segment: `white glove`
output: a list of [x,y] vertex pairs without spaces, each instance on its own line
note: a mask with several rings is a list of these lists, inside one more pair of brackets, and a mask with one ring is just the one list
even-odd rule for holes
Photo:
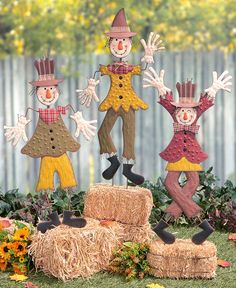
[[232,76],[230,76],[228,71],[224,71],[219,77],[217,80],[217,73],[215,70],[213,73],[213,81],[212,86],[208,87],[210,88],[205,89],[206,94],[207,93],[210,98],[215,98],[217,92],[221,89],[225,90],[226,91],[231,92],[230,87],[232,86],[232,82],[230,81],[232,78]]
[[79,97],[78,95],[81,104],[87,106],[85,107],[89,107],[91,103],[92,99],[93,99],[97,102],[99,102],[99,99],[96,93],[95,89],[96,85],[100,84],[99,83],[99,80],[96,81],[95,79],[91,78],[88,81],[88,86],[84,89],[82,90],[78,89],[75,91],[79,93]]
[[32,120],[28,119],[28,121],[25,116],[19,116],[17,124],[14,127],[10,126],[4,126],[4,129],[6,129],[5,136],[7,141],[12,143],[13,146],[16,146],[17,144],[21,139],[22,137],[25,142],[28,141],[25,130],[25,126]]
[[164,75],[165,71],[163,70],[160,71],[160,75],[159,77],[155,70],[151,67],[149,69],[150,72],[146,71],[143,73],[149,78],[144,78],[143,81],[145,81],[149,84],[143,84],[143,88],[152,87],[156,88],[158,90],[159,94],[159,96],[163,96],[167,94],[166,93],[171,91],[172,90],[168,88],[164,85],[163,78],[164,80]]
[[93,137],[96,134],[95,131],[97,128],[90,124],[97,123],[97,120],[86,121],[83,117],[82,112],[78,111],[76,113],[70,116],[76,123],[77,127],[76,128],[75,137],[78,137],[80,134],[81,131],[86,139],[86,140],[91,141]]
[[141,60],[141,62],[144,62],[148,64],[153,63],[154,63],[154,61],[153,56],[155,51],[160,51],[165,49],[165,48],[162,43],[162,40],[158,40],[160,36],[161,35],[155,34],[152,31],[149,35],[147,44],[146,45],[146,41],[143,39],[140,40],[141,44],[143,45],[145,54],[144,55]]

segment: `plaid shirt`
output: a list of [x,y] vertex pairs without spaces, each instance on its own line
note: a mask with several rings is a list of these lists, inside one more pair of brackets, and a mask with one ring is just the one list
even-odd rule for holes
[[174,130],[175,134],[176,132],[185,131],[189,131],[195,134],[197,134],[199,130],[200,126],[201,125],[183,125],[179,123],[173,123]]
[[64,114],[65,116],[67,108],[66,107],[58,106],[58,107],[50,109],[43,109],[39,108],[39,115],[40,119],[41,119],[47,124],[55,123],[57,120],[60,114]]
[[113,64],[109,64],[108,66],[108,70],[113,73],[116,74],[126,74],[132,71],[133,69],[133,65],[129,64],[126,62],[114,62]]

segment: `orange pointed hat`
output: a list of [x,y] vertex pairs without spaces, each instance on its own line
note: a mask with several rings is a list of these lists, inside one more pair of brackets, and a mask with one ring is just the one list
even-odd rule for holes
[[42,86],[52,86],[57,85],[65,79],[55,79],[54,71],[55,67],[55,63],[53,59],[49,59],[47,56],[46,58],[37,60],[35,60],[34,65],[37,71],[39,79],[34,81],[29,82],[31,85],[39,87]]
[[110,31],[105,33],[106,36],[113,38],[118,38],[131,37],[136,35],[138,33],[132,32],[131,32],[130,28],[127,24],[126,19],[125,12],[124,8],[123,8],[119,10],[114,19],[112,23]]

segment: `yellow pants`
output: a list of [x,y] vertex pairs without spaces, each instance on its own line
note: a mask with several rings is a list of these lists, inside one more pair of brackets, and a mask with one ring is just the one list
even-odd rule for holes
[[189,161],[184,157],[182,157],[179,161],[175,162],[169,162],[166,167],[166,170],[169,171],[202,171],[203,169],[201,165],[197,163],[193,163]]
[[54,190],[54,173],[57,172],[59,176],[60,180],[60,186],[62,189],[77,186],[77,182],[75,178],[74,172],[69,158],[68,157],[66,153],[59,157],[52,157],[46,156],[41,158],[40,172],[39,179],[37,184],[36,191],[38,192],[42,190],[48,190],[46,189]]

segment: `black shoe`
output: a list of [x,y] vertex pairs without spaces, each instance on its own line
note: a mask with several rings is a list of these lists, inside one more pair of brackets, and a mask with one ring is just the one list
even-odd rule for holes
[[109,180],[113,178],[113,177],[116,173],[120,165],[120,163],[117,157],[117,155],[113,155],[112,157],[107,158],[107,159],[111,164],[102,174],[103,178],[107,180]]
[[45,233],[48,230],[55,228],[55,226],[59,226],[61,223],[58,216],[58,214],[56,211],[52,213],[48,216],[51,220],[49,221],[42,222],[37,225],[37,230],[41,232],[41,233]]
[[163,230],[169,226],[165,221],[161,220],[160,221],[154,229],[153,229],[154,231],[164,243],[169,244],[173,244],[175,241],[175,236],[169,232]]
[[203,243],[209,236],[209,235],[213,233],[214,229],[211,226],[206,219],[198,226],[204,230],[200,232],[194,235],[193,234],[192,241],[193,243],[197,245],[199,245]]
[[133,166],[133,164],[123,164],[123,175],[129,180],[133,183],[137,185],[139,185],[143,184],[144,180],[144,177],[140,175],[133,173],[131,170]]
[[63,211],[63,219],[62,224],[63,224],[73,227],[77,228],[81,228],[85,226],[87,222],[86,221],[85,219],[81,218],[71,218],[74,213],[71,211]]

